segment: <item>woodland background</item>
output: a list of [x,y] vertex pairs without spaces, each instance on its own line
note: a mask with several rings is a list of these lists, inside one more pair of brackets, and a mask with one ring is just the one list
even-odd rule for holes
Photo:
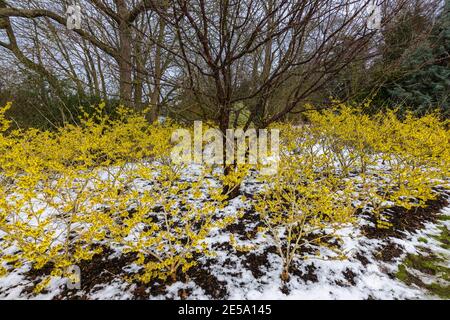
[[382,17],[381,30],[368,29],[367,24],[372,1],[355,0],[206,0],[106,0],[76,1],[82,8],[82,29],[67,30],[65,13],[71,1],[0,0],[0,106],[11,100],[14,106],[7,114],[20,128],[35,127],[47,129],[78,121],[79,107],[97,104],[103,100],[111,110],[122,104],[140,110],[149,107],[148,118],[154,120],[161,116],[168,116],[180,121],[211,120],[223,129],[239,126],[265,127],[274,121],[287,120],[301,121],[304,110],[327,108],[331,99],[360,103],[369,99],[373,102],[366,112],[370,113],[385,108],[411,110],[420,115],[438,107],[447,117],[449,110],[450,74],[450,0],[379,0]]

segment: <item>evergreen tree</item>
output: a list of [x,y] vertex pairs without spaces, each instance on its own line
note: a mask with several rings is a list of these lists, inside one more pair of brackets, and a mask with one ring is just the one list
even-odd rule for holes
[[440,108],[447,116],[450,112],[450,0],[446,0],[445,8],[439,17],[433,30],[430,36],[408,55],[401,67],[401,72],[404,76],[386,86],[385,89],[388,97],[392,102],[401,104],[419,114],[423,114],[432,109]]

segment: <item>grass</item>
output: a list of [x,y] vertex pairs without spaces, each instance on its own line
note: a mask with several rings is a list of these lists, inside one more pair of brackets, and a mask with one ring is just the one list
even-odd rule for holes
[[447,250],[450,250],[450,233],[448,229],[444,226],[442,226],[438,228],[442,231],[441,232],[439,235],[433,236],[433,238],[441,243],[441,247]]
[[[414,284],[429,291],[431,294],[436,295],[443,299],[450,299],[450,268],[445,266],[449,258],[436,254],[425,255],[417,254],[408,254],[403,263],[399,266],[396,277],[403,282],[409,285]],[[447,250],[450,250],[450,233],[446,226],[440,226],[441,234],[432,236],[432,237],[439,242],[441,247]],[[420,274],[436,279],[436,280],[431,283],[425,283],[421,278]],[[428,239],[422,237],[417,240],[424,243],[428,243]],[[440,220],[448,220],[449,216],[444,216],[445,218]]]

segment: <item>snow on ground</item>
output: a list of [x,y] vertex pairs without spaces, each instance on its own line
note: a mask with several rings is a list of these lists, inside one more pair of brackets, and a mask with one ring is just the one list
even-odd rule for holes
[[[281,290],[282,286],[280,275],[282,268],[282,261],[277,255],[272,253],[268,255],[269,266],[262,269],[263,277],[255,278],[252,274],[243,264],[241,258],[235,255],[230,255],[228,251],[219,251],[217,259],[219,263],[212,265],[212,272],[219,280],[225,282],[229,294],[228,299],[370,299],[438,299],[418,287],[407,286],[392,275],[397,271],[398,265],[406,254],[402,254],[395,262],[385,263],[373,258],[380,247],[384,244],[385,240],[375,240],[364,237],[358,229],[348,228],[342,232],[348,234],[344,242],[344,246],[349,253],[349,259],[341,261],[337,260],[308,259],[307,261],[297,261],[300,273],[307,274],[307,269],[313,265],[316,282],[292,276],[288,285],[289,293],[285,293]],[[396,243],[405,248],[405,253],[417,253],[416,246],[424,244],[417,240],[423,238],[430,239],[428,248],[432,251],[444,251],[431,236],[436,235],[439,231],[436,224],[428,223],[426,228],[415,234],[409,234],[405,240],[395,239]],[[205,299],[209,298],[200,291],[192,294],[190,299]],[[180,283],[176,283],[170,289],[172,298],[177,298],[176,289],[180,289]],[[227,236],[223,234],[215,239],[215,243],[226,241]],[[363,264],[357,257],[357,253],[362,254],[368,261]],[[442,214],[450,215],[450,207],[443,209]],[[255,253],[261,253],[268,248],[263,246]],[[448,228],[450,223],[444,221]],[[190,288],[189,284],[183,288]],[[348,278],[343,274],[349,274]],[[261,242],[259,238],[256,242]]]
[[[238,252],[229,245],[230,231],[213,231],[206,242],[217,253],[216,257],[200,257],[199,266],[208,269],[208,279],[213,279],[212,287],[217,286],[223,292],[216,295],[211,293],[211,288],[201,287],[193,278],[183,283],[179,281],[168,286],[158,294],[150,294],[150,288],[144,288],[150,299],[180,299],[180,292],[186,292],[184,298],[193,299],[208,299],[213,298],[240,299],[434,299],[438,298],[418,286],[406,285],[395,277],[399,265],[408,253],[415,254],[419,252],[419,247],[423,247],[425,238],[427,250],[446,256],[448,265],[450,254],[433,236],[439,235],[442,225],[450,230],[450,221],[446,219],[426,224],[424,228],[413,233],[408,233],[402,238],[371,239],[363,234],[360,227],[370,223],[361,216],[358,224],[339,231],[343,239],[342,247],[348,258],[344,260],[327,259],[333,255],[324,252],[324,259],[312,258],[295,261],[295,271],[287,284],[283,284],[280,278],[283,263],[268,239],[259,234],[251,240],[238,238],[239,245],[253,245],[255,249],[247,253]],[[24,265],[0,279],[0,299],[45,299],[64,298],[65,280],[56,278],[52,280],[48,289],[36,296],[31,293],[33,283],[28,274],[31,267]],[[130,263],[122,268],[123,274],[115,276],[109,283],[97,284],[88,292],[78,291],[70,297],[74,298],[105,299],[134,299],[137,285],[125,280],[124,275],[138,271],[137,266]],[[377,258],[380,250],[388,244],[394,244],[402,249],[402,253],[390,261],[385,261]],[[222,214],[231,214],[246,204],[240,198],[235,198]],[[260,186],[253,180],[248,180],[243,189],[243,193],[253,193]],[[256,227],[257,221],[245,220],[244,227],[249,230]],[[120,256],[121,252],[117,251],[103,259],[113,259]],[[441,215],[450,216],[450,205],[441,211]]]

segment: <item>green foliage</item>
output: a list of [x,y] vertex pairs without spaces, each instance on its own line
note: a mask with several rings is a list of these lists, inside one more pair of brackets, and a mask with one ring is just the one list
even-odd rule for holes
[[[406,109],[410,109],[419,114],[424,114],[433,108],[437,107],[441,109],[444,113],[448,115],[450,111],[450,2],[447,1],[446,8],[440,16],[430,35],[426,40],[421,42],[412,52],[402,52],[406,57],[401,66],[399,72],[401,76],[390,83],[384,88],[388,98],[394,103],[404,105]],[[404,30],[404,26],[400,25],[396,31],[401,34]],[[393,49],[392,55],[400,54]],[[389,56],[387,59],[393,58]]]
[[[78,118],[80,114],[80,106],[91,106],[83,110],[91,114],[95,113],[95,106],[101,102],[102,98],[94,94],[76,91],[72,89],[70,84],[63,81],[60,82],[59,95],[55,91],[42,77],[30,73],[15,84],[9,84],[5,87],[0,87],[0,105],[4,105],[8,101],[13,101],[13,106],[7,113],[8,118],[13,119],[12,128],[17,128],[25,129],[30,128],[49,129],[53,130],[61,126],[65,123],[69,123],[73,124],[78,123]],[[108,113],[112,113],[118,106],[118,102],[110,98],[106,105]]]
[[[399,267],[396,276],[401,281],[409,285],[413,284],[427,290],[431,293],[444,299],[450,299],[450,269],[448,265],[448,254],[444,253],[450,249],[450,234],[449,230],[444,224],[439,227],[440,233],[436,235],[432,235],[431,238],[435,239],[444,251],[433,254],[408,254]],[[422,237],[417,240],[423,243],[427,243],[429,242],[427,238]],[[440,220],[448,220],[449,216],[445,214]],[[423,252],[427,252],[425,249]]]
[[[399,267],[396,276],[401,281],[409,285],[413,284],[424,289],[428,290],[431,294],[436,295],[444,299],[450,299],[450,287],[449,283],[450,277],[450,268],[445,266],[445,260],[441,257],[432,255],[426,256],[420,254],[414,255],[410,253]],[[423,273],[428,278],[432,276],[437,280],[430,283],[429,280],[426,282],[420,278]]]

